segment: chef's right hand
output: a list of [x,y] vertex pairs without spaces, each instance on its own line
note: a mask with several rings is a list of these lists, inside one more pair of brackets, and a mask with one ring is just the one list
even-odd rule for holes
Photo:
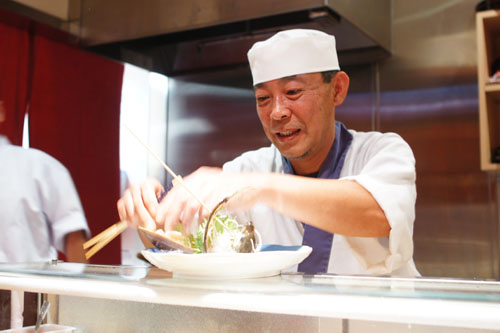
[[149,230],[156,230],[157,228],[155,221],[158,205],[158,200],[157,198],[164,190],[163,186],[156,179],[148,178],[141,184],[135,184],[130,186],[124,193],[122,198],[118,200],[117,207],[120,218],[123,221],[127,221],[130,226],[136,227],[141,226]]

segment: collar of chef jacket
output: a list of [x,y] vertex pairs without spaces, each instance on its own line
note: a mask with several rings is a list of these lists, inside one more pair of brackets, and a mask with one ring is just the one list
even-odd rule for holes
[[[310,274],[327,272],[333,238],[333,234],[314,227],[304,223],[304,234],[302,244],[312,247],[312,252],[298,267],[298,271]],[[318,173],[310,176],[325,179],[338,179],[344,163],[347,152],[352,142],[353,136],[341,122],[335,121],[335,138],[331,148],[325,160],[321,166]],[[284,174],[295,174],[292,165],[288,159],[282,156]]]

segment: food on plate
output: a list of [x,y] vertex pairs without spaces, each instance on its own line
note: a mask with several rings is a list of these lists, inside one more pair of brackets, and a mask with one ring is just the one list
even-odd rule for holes
[[[234,217],[217,212],[208,229],[207,240],[207,252],[233,252],[246,253],[257,252],[260,247],[260,238],[251,221],[246,225],[241,225]],[[172,241],[190,248],[194,250],[194,253],[200,253],[204,252],[204,237],[207,221],[206,219],[202,224],[199,225],[197,230],[194,234],[187,236],[180,232],[182,228],[180,222],[177,226],[177,230],[164,232],[161,228],[155,232],[165,237]]]
[[164,231],[163,229],[159,229],[155,231],[158,234],[165,237],[174,242],[184,245],[184,238],[183,234],[179,231],[175,230],[169,231]]

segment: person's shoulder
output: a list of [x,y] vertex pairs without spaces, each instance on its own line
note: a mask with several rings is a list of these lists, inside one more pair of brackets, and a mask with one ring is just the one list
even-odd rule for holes
[[42,159],[40,156],[44,153],[31,148],[26,148],[19,146],[10,144],[2,147],[2,153],[7,154],[12,161],[23,162],[33,162],[38,159]]
[[29,149],[25,149],[28,155],[29,154],[34,158],[35,158],[41,161],[46,161],[49,163],[51,163],[60,164],[60,163],[57,159],[45,152],[36,148],[27,148]]
[[224,171],[232,171],[236,172],[247,171],[270,171],[275,168],[277,163],[281,163],[281,158],[279,152],[275,146],[271,145],[272,146],[264,147],[254,150],[245,152],[231,161],[225,163],[223,167]]
[[39,168],[47,171],[51,171],[68,172],[67,168],[63,165],[60,161],[49,154],[41,150],[34,148],[27,148],[17,147],[19,148],[18,152],[26,162],[35,165]]
[[360,132],[352,131],[353,136],[353,140],[345,159],[343,170],[341,176],[343,177],[363,174],[367,175],[373,172],[378,173],[378,177],[387,172],[391,173],[395,170],[406,170],[409,178],[414,178],[415,174],[415,157],[410,146],[406,142],[399,134],[391,132],[386,133],[376,132]]
[[400,146],[409,147],[408,143],[398,134],[393,132],[386,132],[384,133],[376,131],[360,132],[350,129],[349,132],[353,135],[352,148],[370,148],[378,147],[382,148],[396,145],[397,146],[402,145]]
[[383,161],[391,161],[398,160],[405,161],[411,164],[415,164],[415,158],[412,150],[410,146],[399,134],[392,132],[388,132],[384,133],[375,131],[365,132],[359,132],[351,130],[350,131],[353,136],[353,140],[345,161],[357,162],[357,164],[362,165],[372,160]]
[[352,130],[354,129],[349,129],[348,131],[352,134],[354,139],[360,141],[365,141],[388,140],[394,140],[399,141],[399,140],[404,142],[404,139],[398,134],[394,132],[390,132],[370,131],[365,131],[367,132]]
[[235,159],[242,158],[250,158],[248,159],[257,158],[261,158],[270,157],[274,156],[277,150],[275,146],[274,145],[270,145],[270,146],[258,148],[259,149],[248,151],[243,153],[238,157]]

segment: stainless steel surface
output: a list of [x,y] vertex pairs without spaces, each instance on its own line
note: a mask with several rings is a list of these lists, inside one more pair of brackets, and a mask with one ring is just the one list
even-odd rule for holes
[[81,36],[89,45],[93,45],[135,39],[176,32],[265,17],[304,10],[313,10],[319,8],[329,8],[342,17],[345,13],[348,20],[368,37],[378,42],[383,48],[390,49],[390,28],[391,0],[380,0],[375,3],[369,0],[342,1],[308,0],[260,0],[248,1],[214,0],[201,1],[197,0],[148,0],[139,2],[132,0],[110,0],[106,1],[92,0],[83,0],[82,21],[82,32]]
[[[387,0],[379,0],[375,6],[371,0],[341,1],[307,0],[269,1],[265,0],[247,1],[213,0],[209,1],[185,0],[160,1],[154,0],[139,2],[131,0],[123,1],[109,1],[83,0],[80,37],[83,44],[96,52],[168,75],[176,75],[219,67],[247,66],[246,52],[253,43],[266,38],[277,31],[290,28],[312,28],[338,35],[337,45],[341,58],[352,63],[365,63],[387,57],[390,52],[390,42],[391,2]],[[342,17],[344,10],[349,18]],[[355,15],[356,10],[363,15]]]
[[349,21],[362,32],[367,34],[378,44],[388,50],[391,50],[392,38],[392,22],[393,14],[392,9],[394,1],[373,1],[331,0],[324,0],[328,6],[337,12],[343,18]]
[[204,1],[190,0],[147,0],[139,2],[132,0],[110,0],[106,1],[92,0],[83,0],[82,23],[82,36],[89,45],[93,45],[141,38],[217,25],[287,12],[323,6],[323,0],[278,0],[270,2],[265,0],[245,1],[211,0]]
[[[253,1],[209,0],[205,1],[195,0],[147,0],[143,1],[127,0],[69,0],[51,4],[17,0],[0,3],[1,7],[67,32],[75,39],[75,43],[112,58],[130,63],[167,75],[175,75],[217,67],[246,66],[246,52],[252,44],[280,30],[294,28],[313,28],[337,35],[337,46],[343,64],[366,63],[386,58],[391,52],[391,0],[328,1],[324,0],[257,0]],[[53,14],[57,4],[67,8],[67,13]]]
[[[181,175],[186,175],[194,171],[202,164],[210,166],[221,166],[223,162],[234,158],[244,151],[255,149],[268,144],[255,111],[253,92],[249,89],[227,87],[195,82],[196,77],[189,80],[179,79],[171,79],[169,87],[167,134],[167,163]],[[212,78],[216,83],[222,75],[206,73],[200,76],[205,80]],[[223,78],[219,80],[231,81],[231,78]]]
[[[65,32],[74,36],[79,36],[80,32],[80,16],[81,0],[69,0],[47,1],[25,0],[2,0],[0,3],[0,8],[16,13],[22,16],[30,18],[45,25],[52,27]],[[73,42],[75,38],[69,39]]]
[[397,131],[407,140],[413,149],[417,160],[417,202],[414,235],[416,265],[424,276],[450,276],[476,278],[500,278],[499,268],[497,204],[496,199],[498,191],[495,185],[495,176],[480,171],[479,160],[478,103],[476,81],[475,26],[475,7],[477,1],[426,1],[416,2],[394,1],[393,49],[394,57],[380,65],[381,88],[381,131]]

